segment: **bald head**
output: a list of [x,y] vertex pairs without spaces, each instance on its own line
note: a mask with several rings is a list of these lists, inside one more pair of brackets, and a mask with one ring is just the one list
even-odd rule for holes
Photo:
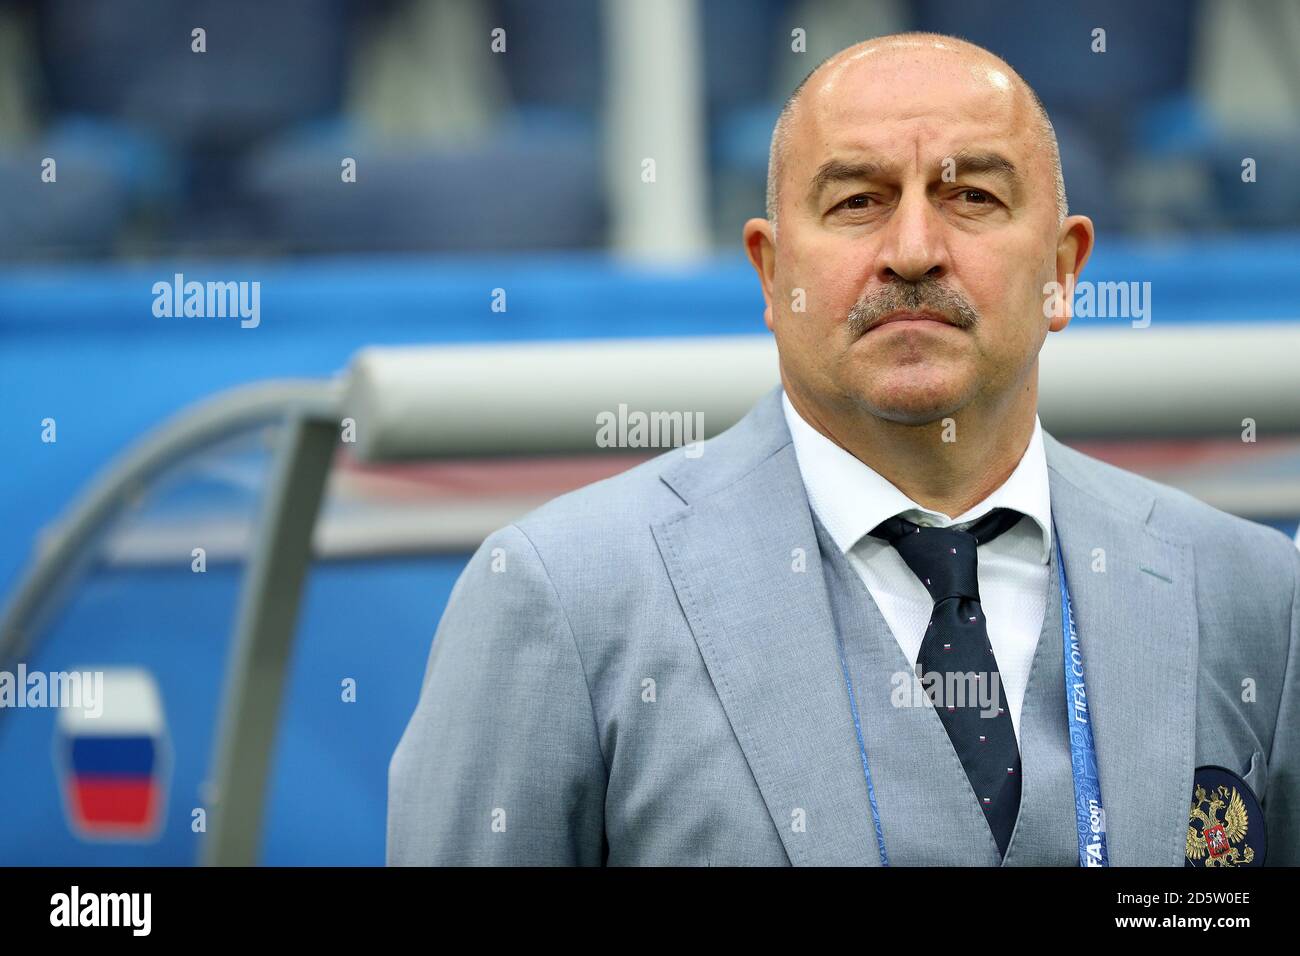
[[1052,124],[1038,95],[1008,64],[985,49],[960,38],[930,33],[902,33],[867,40],[840,51],[821,63],[797,86],[784,105],[774,128],[770,149],[766,196],[766,216],[776,231],[780,201],[780,187],[792,139],[799,134],[800,119],[810,95],[822,95],[833,85],[837,75],[851,64],[900,56],[934,58],[936,63],[961,64],[990,83],[990,94],[1004,87],[1013,95],[1024,98],[1031,113],[1035,146],[1046,159],[1053,182],[1058,224],[1067,217],[1067,201],[1059,149]]

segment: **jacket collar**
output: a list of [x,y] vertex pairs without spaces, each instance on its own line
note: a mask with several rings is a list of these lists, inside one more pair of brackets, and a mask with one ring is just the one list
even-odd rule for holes
[[800,415],[784,393],[781,397],[783,414],[793,442],[802,478],[812,508],[844,555],[885,519],[901,514],[907,519],[940,527],[959,526],[977,520],[996,508],[1009,508],[1033,519],[1021,525],[1025,535],[1037,537],[1039,563],[1048,564],[1051,547],[1050,488],[1041,425],[1037,417],[1026,450],[1008,478],[982,501],[961,515],[951,517],[921,506],[874,469],[813,428]]

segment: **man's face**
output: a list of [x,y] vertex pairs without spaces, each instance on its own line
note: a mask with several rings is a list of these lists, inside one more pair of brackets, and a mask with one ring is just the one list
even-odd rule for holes
[[[1049,327],[1043,312],[1043,286],[1057,277],[1057,214],[1050,158],[1035,140],[1035,113],[1028,95],[995,61],[942,50],[904,48],[869,52],[828,67],[810,81],[793,119],[780,186],[779,231],[770,278],[768,322],[777,339],[787,388],[822,415],[866,411],[879,418],[911,424],[935,421],[979,401],[991,408],[1027,380]],[[932,312],[939,321],[886,318]],[[754,256],[750,225],[745,236]]]

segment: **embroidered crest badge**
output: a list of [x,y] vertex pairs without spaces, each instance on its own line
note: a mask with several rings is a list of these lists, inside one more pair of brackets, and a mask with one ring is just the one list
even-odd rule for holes
[[1263,865],[1265,849],[1263,812],[1254,794],[1241,778],[1225,768],[1214,766],[1196,768],[1186,841],[1186,865],[1192,867],[1235,867]]

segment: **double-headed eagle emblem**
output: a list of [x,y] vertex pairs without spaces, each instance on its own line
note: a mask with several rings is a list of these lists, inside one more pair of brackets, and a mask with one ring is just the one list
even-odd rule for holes
[[1220,785],[1208,791],[1197,783],[1190,809],[1186,843],[1186,859],[1193,862],[1204,860],[1204,866],[1232,867],[1249,864],[1254,860],[1255,852],[1251,846],[1243,845],[1249,826],[1247,806],[1236,788]]

